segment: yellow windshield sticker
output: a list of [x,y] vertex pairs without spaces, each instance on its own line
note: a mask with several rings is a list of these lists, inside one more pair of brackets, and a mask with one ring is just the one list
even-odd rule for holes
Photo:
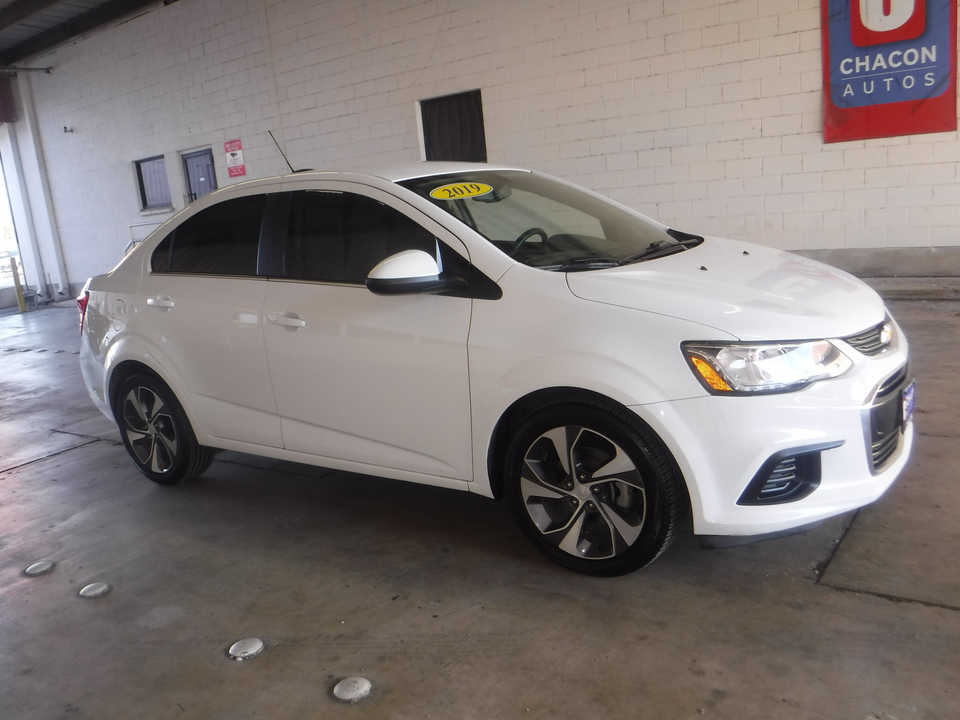
[[455,183],[438,187],[430,192],[430,197],[443,200],[453,200],[474,197],[483,195],[493,192],[492,186],[481,183]]

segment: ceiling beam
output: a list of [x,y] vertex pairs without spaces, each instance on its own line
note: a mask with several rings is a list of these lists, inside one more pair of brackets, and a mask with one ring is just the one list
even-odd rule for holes
[[[159,0],[113,0],[39,34],[0,53],[0,65],[11,65],[19,61],[50,49],[60,44],[127,15],[146,5],[160,5]],[[36,0],[41,3],[46,0]]]

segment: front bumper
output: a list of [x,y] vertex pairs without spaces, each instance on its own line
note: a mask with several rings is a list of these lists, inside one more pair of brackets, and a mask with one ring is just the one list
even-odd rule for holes
[[914,439],[913,418],[904,418],[906,405],[912,406],[912,377],[909,372],[905,340],[902,347],[876,358],[864,358],[845,376],[818,383],[795,393],[749,397],[708,396],[635,407],[635,411],[660,434],[675,456],[688,486],[695,534],[711,536],[760,536],[786,533],[876,501],[890,487],[907,463]]

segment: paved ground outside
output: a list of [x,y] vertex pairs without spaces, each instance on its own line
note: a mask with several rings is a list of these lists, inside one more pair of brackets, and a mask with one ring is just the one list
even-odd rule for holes
[[[594,718],[768,720],[945,720],[960,717],[960,507],[957,494],[960,426],[960,301],[913,300],[890,303],[910,338],[919,389],[917,423],[919,438],[912,463],[898,484],[876,504],[795,537],[725,550],[702,550],[688,528],[667,554],[645,571],[614,580],[580,577],[548,563],[522,538],[505,505],[462,493],[226,453],[198,480],[163,489],[142,478],[125,455],[116,431],[90,404],[79,376],[76,310],[58,307],[0,317],[0,719],[432,718],[489,720],[503,718]],[[339,679],[363,675],[374,683],[369,699],[344,705],[331,692]],[[240,663],[227,656],[232,643],[246,637],[263,638],[266,651]],[[78,590],[96,581],[110,584],[110,593],[92,600],[79,597]],[[52,572],[31,578],[24,569],[42,559],[56,563]]]

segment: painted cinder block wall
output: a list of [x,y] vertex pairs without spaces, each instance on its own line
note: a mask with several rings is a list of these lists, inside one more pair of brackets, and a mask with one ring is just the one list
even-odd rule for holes
[[820,0],[456,0],[182,0],[125,20],[28,62],[53,67],[53,72],[20,79],[34,108],[55,221],[71,286],[114,265],[129,240],[174,213],[141,211],[133,162],[164,154],[175,211],[186,204],[180,153],[212,147],[221,187],[235,181],[227,178],[223,141],[242,140],[248,179],[284,173],[287,169],[267,131],[273,131],[295,166],[325,169],[421,159],[417,101],[479,87],[482,93],[489,160],[539,169],[576,181],[674,226],[698,232],[730,236],[794,251],[856,251],[875,256],[894,250],[927,252],[960,248],[958,226],[960,142],[956,132],[825,145],[822,140]]

